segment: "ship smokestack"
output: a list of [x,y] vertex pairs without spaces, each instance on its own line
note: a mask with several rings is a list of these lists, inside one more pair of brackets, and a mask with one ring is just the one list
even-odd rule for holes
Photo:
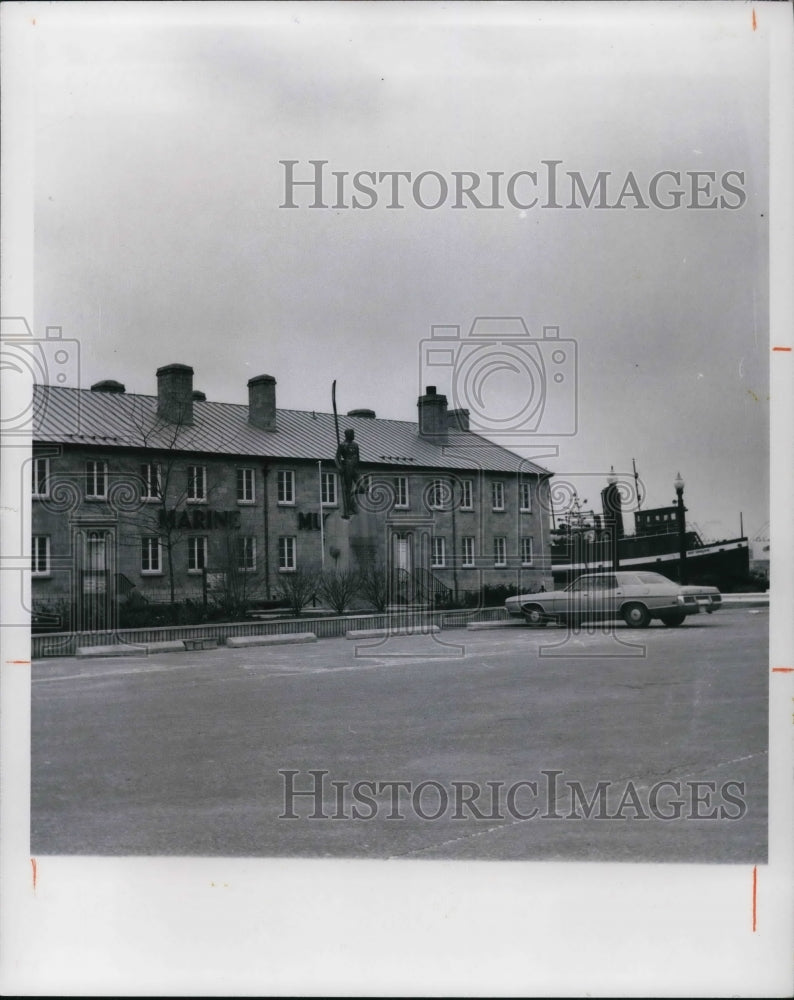
[[602,508],[605,526],[611,528],[614,524],[615,538],[623,538],[624,532],[621,491],[618,485],[618,478],[614,471],[614,466],[612,466],[608,478],[608,484],[601,492]]

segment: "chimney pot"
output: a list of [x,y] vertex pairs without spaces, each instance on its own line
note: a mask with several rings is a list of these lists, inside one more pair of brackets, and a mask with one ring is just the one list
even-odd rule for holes
[[122,394],[126,392],[124,384],[112,379],[97,381],[91,387],[91,391],[96,392],[100,392],[116,394]]

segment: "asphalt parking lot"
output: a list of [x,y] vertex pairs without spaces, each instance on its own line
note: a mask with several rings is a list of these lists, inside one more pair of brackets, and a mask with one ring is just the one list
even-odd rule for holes
[[47,659],[33,664],[31,852],[38,854],[654,861],[762,863],[767,858],[768,612],[742,609],[694,617],[681,628],[547,629],[446,630],[440,634],[360,641],[329,639],[309,645],[210,650],[126,659]]

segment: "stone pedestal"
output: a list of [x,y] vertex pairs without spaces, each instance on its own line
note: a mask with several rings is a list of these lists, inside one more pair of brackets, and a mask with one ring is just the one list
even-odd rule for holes
[[[373,512],[362,511],[352,515],[347,521],[341,517],[341,511],[335,512],[325,521],[326,550],[325,565],[326,569],[344,571],[357,569],[373,557],[381,563],[385,564],[384,539],[382,517]],[[337,558],[333,558],[332,550],[338,550],[339,554]]]
[[376,559],[381,565],[385,564],[383,516],[378,513],[360,510],[350,518],[349,538],[350,556],[353,569],[369,565]]

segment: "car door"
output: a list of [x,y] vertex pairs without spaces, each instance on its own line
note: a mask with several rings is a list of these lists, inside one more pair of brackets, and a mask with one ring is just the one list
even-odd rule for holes
[[570,621],[580,620],[590,609],[590,586],[592,577],[580,576],[566,592],[565,599],[555,603],[559,603],[558,613]]
[[598,579],[596,588],[591,599],[594,606],[595,617],[602,621],[612,619],[619,616],[618,607],[622,597],[622,593],[617,577],[613,574],[605,574]]

